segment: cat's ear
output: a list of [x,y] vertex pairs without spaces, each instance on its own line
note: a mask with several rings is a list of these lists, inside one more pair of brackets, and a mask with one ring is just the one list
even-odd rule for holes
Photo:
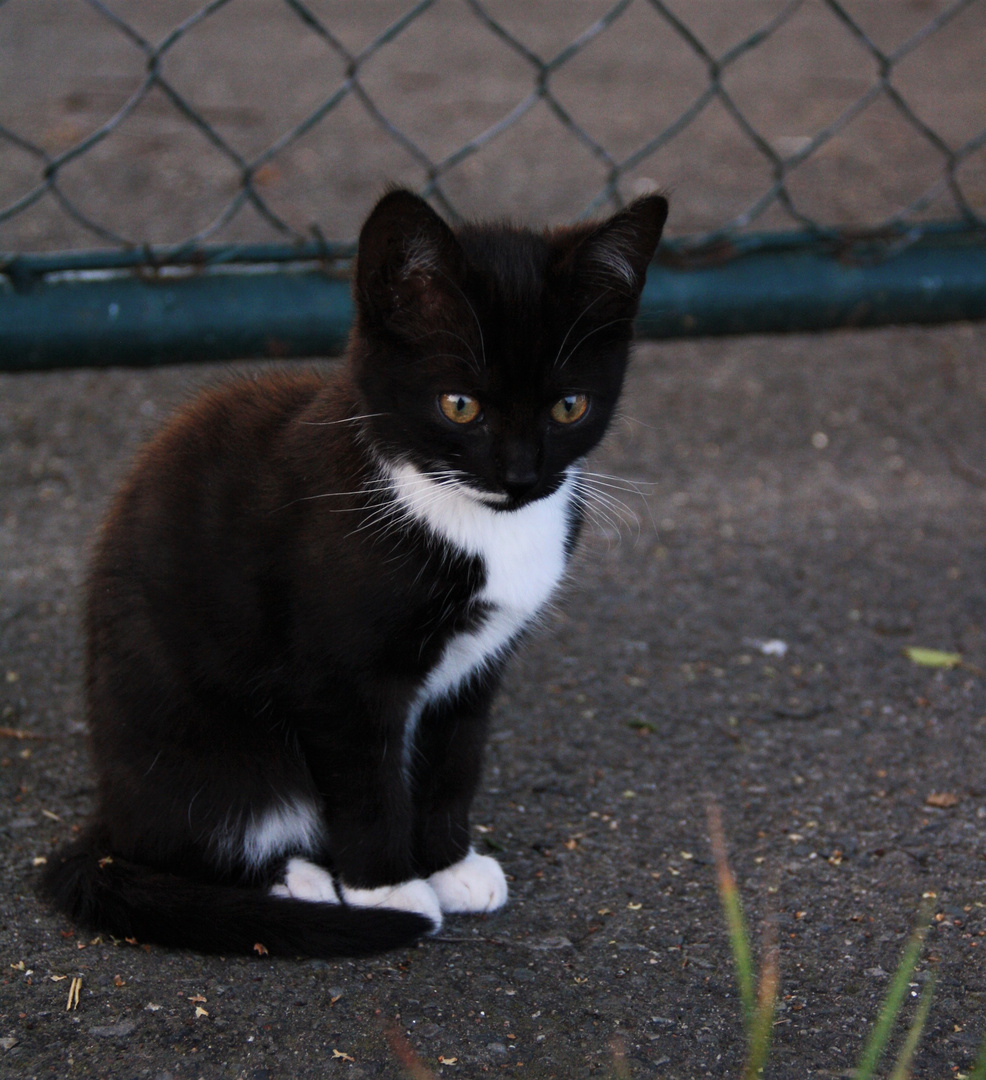
[[654,256],[668,213],[668,202],[663,196],[654,194],[639,198],[609,219],[586,233],[568,257],[581,290],[590,292],[604,289],[611,292],[614,300],[632,304],[635,308],[644,286],[647,268]]
[[450,228],[422,198],[406,190],[394,190],[383,197],[370,214],[360,233],[355,274],[357,309],[371,326],[383,325],[393,332],[413,337],[426,332],[451,317],[460,302],[457,283],[462,274],[462,252]]

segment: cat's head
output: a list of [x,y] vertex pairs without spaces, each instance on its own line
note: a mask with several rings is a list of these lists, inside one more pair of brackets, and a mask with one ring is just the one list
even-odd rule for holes
[[509,509],[555,491],[567,467],[597,444],[610,422],[622,386],[640,293],[667,214],[667,200],[655,194],[638,200],[605,221],[537,233],[503,224],[469,224],[453,231],[420,197],[399,189],[381,198],[360,233],[354,289],[356,316],[350,357],[375,449],[385,460],[410,464],[445,481],[452,480],[491,505]]

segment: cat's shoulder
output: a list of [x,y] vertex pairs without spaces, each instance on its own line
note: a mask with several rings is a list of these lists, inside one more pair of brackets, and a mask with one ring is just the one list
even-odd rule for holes
[[230,378],[198,390],[175,409],[145,446],[140,458],[145,465],[163,457],[173,460],[200,450],[219,453],[222,457],[266,451],[271,440],[279,437],[310,413],[323,422],[350,408],[348,380],[338,368],[324,372],[309,369],[284,371],[268,370]]

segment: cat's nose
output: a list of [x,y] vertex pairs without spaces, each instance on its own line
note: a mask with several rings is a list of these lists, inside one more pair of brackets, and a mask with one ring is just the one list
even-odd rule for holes
[[502,472],[501,482],[504,489],[512,498],[519,498],[530,493],[537,484],[540,476],[533,464],[518,462],[507,466]]

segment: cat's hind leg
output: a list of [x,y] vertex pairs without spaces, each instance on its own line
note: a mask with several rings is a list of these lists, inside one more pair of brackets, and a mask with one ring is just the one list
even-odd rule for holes
[[433,933],[438,931],[442,925],[442,907],[434,890],[427,880],[416,878],[394,885],[388,885],[371,888],[350,887],[340,882],[343,902],[353,907],[378,908],[388,908],[412,912],[423,915],[433,922]]
[[283,880],[270,888],[271,896],[288,897],[317,903],[338,904],[342,900],[347,906],[363,908],[385,908],[414,912],[425,916],[431,920],[436,931],[442,927],[442,908],[432,887],[422,879],[413,879],[399,884],[370,888],[351,888],[340,882],[338,892],[332,876],[326,869],[303,858],[294,857],[287,861]]
[[506,903],[508,892],[505,876],[498,862],[490,856],[479,855],[471,847],[468,854],[452,866],[432,874],[427,880],[438,898],[442,913],[478,913],[494,911],[500,908]]

